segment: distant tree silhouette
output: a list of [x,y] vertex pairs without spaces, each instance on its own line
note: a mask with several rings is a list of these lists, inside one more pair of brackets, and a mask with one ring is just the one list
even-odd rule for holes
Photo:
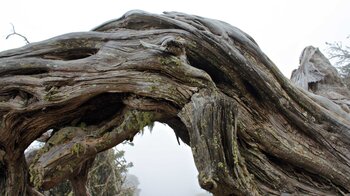
[[345,81],[349,89],[350,87],[350,46],[345,45],[341,42],[337,42],[329,43],[328,42],[326,43],[328,46],[328,53],[331,59],[335,60],[336,64],[334,65],[337,67]]

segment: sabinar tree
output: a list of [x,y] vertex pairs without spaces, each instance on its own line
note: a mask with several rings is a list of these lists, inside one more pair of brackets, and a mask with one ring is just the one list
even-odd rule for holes
[[[326,42],[326,43],[328,47],[328,53],[329,57],[335,61],[335,65],[338,69],[340,73],[340,74],[344,79],[344,81],[347,85],[349,89],[350,87],[350,46],[345,44],[345,43],[340,42],[336,42],[330,43]],[[347,38],[348,40],[350,37],[349,35]]]
[[[337,103],[317,92],[323,86],[341,90],[336,92],[349,100],[349,91],[343,89],[342,81],[335,75],[328,77],[331,72],[316,66],[314,55],[319,55],[316,49],[308,49],[300,68],[293,74],[301,88],[286,79],[250,36],[225,22],[174,12],[170,12],[159,15],[138,11],[130,11],[120,18],[101,25],[89,32],[72,33],[0,53],[0,115],[1,121],[0,136],[0,189],[4,195],[40,195],[40,191],[53,187],[65,179],[71,179],[76,195],[86,195],[84,180],[92,159],[98,154],[126,140],[130,140],[144,127],[155,121],[166,123],[171,126],[178,137],[192,148],[193,155],[199,174],[198,179],[201,187],[217,195],[279,195],[283,194],[332,195],[348,194],[350,190],[350,115]],[[54,129],[53,134],[31,163],[27,166],[23,151],[36,139],[50,129]]]
[[[132,163],[127,162],[124,157],[124,152],[116,149],[109,149],[109,150],[99,153],[96,157],[89,171],[87,178],[86,185],[88,192],[91,196],[110,196],[114,195],[127,196],[137,196],[139,189],[137,189],[137,184],[133,184],[127,180],[128,177],[127,172],[128,168],[132,166]],[[49,190],[43,192],[45,196],[72,196],[73,192],[71,184],[68,179],[67,179]],[[137,180],[136,176],[133,177]]]

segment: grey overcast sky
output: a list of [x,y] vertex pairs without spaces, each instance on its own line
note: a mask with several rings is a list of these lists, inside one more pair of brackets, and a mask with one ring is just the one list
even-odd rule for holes
[[[297,67],[299,55],[305,46],[312,45],[320,48],[323,53],[326,47],[325,42],[344,41],[350,34],[350,0],[243,0],[239,1],[235,0],[226,1],[220,0],[208,1],[200,0],[177,0],[173,1],[147,0],[103,0],[99,1],[77,0],[31,0],[2,0],[0,4],[0,50],[23,46],[24,41],[18,37],[13,37],[8,40],[4,39],[11,31],[10,23],[14,24],[17,32],[23,34],[32,42],[38,41],[69,32],[86,31],[110,19],[118,18],[126,12],[132,9],[139,9],[154,13],[160,13],[164,11],[178,11],[218,19],[229,23],[241,29],[252,36],[268,56],[279,68],[285,76],[289,78],[291,71]],[[191,196],[201,192],[196,180],[197,173],[191,155],[190,149],[184,145],[178,146],[173,133],[169,127],[158,124],[152,133],[146,132],[144,136],[138,135],[135,139],[135,147],[123,147],[126,151],[126,157],[129,161],[133,161],[135,166],[130,172],[138,176],[140,181],[141,195],[146,196],[178,195]]]

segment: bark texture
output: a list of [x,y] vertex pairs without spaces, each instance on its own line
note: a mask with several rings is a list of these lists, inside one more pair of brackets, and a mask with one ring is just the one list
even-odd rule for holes
[[342,77],[338,73],[336,68],[332,66],[328,59],[316,48],[312,46],[307,46],[303,51],[300,58],[300,67],[293,71],[291,78],[292,82],[303,89],[309,91],[315,95],[309,95],[314,99],[318,99],[318,103],[322,104],[322,106],[342,116],[345,118],[349,118],[350,108],[350,93]]
[[[157,15],[139,11],[130,11],[122,17],[99,26],[89,32],[71,33],[40,42],[29,44],[24,47],[0,53],[0,150],[1,172],[0,190],[9,195],[26,192],[26,187],[35,187],[40,191],[54,186],[64,179],[70,178],[99,152],[106,150],[126,140],[130,140],[144,127],[155,121],[160,121],[170,125],[179,138],[191,147],[199,175],[200,186],[216,195],[277,195],[286,194],[329,195],[349,194],[350,190],[350,120],[348,114],[340,114],[323,103],[334,104],[332,100],[317,99],[313,94],[295,86],[283,76],[250,36],[240,30],[221,21],[173,12]],[[44,147],[38,151],[28,167],[22,160],[24,149],[49,129],[54,130]],[[11,170],[14,159],[18,161],[20,170]],[[13,181],[13,175],[18,175],[20,180]]]

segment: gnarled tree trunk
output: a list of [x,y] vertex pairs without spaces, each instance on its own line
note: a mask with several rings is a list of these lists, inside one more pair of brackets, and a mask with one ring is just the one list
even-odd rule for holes
[[[317,195],[335,195],[350,193],[350,119],[348,113],[332,109],[324,104],[334,104],[329,99],[321,101],[312,94],[293,85],[278,70],[259,48],[253,39],[240,30],[220,21],[173,12],[157,15],[132,10],[119,19],[105,23],[92,31],[68,34],[0,53],[0,114],[1,122],[0,137],[1,173],[8,174],[1,178],[0,187],[8,195],[24,194],[27,188],[45,190],[68,178],[72,179],[82,165],[98,153],[132,138],[139,130],[155,121],[159,121],[169,124],[180,138],[191,147],[199,175],[199,183],[205,189],[217,195],[279,195],[283,193]],[[54,130],[50,138],[32,161],[28,169],[23,161],[23,152],[33,141],[50,129]],[[11,170],[13,160],[17,160],[21,169],[15,171]],[[18,181],[13,182],[12,175],[19,175]]]

